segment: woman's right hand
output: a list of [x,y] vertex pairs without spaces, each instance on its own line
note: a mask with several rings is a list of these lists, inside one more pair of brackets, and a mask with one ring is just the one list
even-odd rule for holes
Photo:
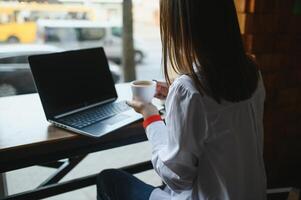
[[168,94],[169,88],[168,84],[166,82],[162,82],[156,81],[157,85],[156,86],[156,92],[155,97],[161,100],[165,100]]

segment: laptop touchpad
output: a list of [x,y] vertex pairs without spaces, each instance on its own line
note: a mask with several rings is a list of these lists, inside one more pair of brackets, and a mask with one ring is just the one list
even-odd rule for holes
[[113,125],[122,121],[128,118],[130,116],[122,114],[118,114],[118,115],[111,117],[100,122],[107,125]]

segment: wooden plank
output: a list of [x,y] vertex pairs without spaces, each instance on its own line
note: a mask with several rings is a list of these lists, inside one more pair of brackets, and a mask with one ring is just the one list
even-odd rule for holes
[[247,3],[249,0],[235,0],[234,3],[235,1],[235,5],[237,12],[242,12],[242,13],[246,11],[246,7]]
[[261,54],[256,54],[256,59],[259,65],[260,69],[261,69],[264,71],[279,71],[279,70],[295,68],[296,63],[301,61],[300,55],[296,54],[275,53],[263,53]]
[[282,13],[290,14],[293,12],[294,8],[295,0],[249,0],[248,2],[247,0],[245,7],[245,11],[243,12],[250,13],[264,13],[277,14]]
[[275,45],[275,38],[270,35],[266,34],[258,34],[254,35],[250,34],[244,34],[246,35],[242,35],[243,41],[244,41],[245,49],[248,53],[254,54],[263,53],[270,53],[274,51]]
[[237,13],[241,31],[242,34],[264,34],[277,33],[280,31],[279,28],[279,15],[275,14],[262,14],[242,13]]
[[278,0],[250,0],[248,3],[247,8],[247,12],[250,13],[271,13],[275,12],[276,8],[276,1]]

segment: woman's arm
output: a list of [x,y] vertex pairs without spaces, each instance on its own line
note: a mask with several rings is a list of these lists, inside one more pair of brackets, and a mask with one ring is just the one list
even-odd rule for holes
[[152,147],[152,162],[155,170],[163,180],[174,192],[192,189],[193,183],[197,176],[198,160],[201,153],[202,133],[204,125],[204,120],[200,118],[202,110],[201,106],[200,95],[191,93],[181,85],[177,83],[171,87],[166,103],[167,116],[166,117],[166,125],[161,121],[157,121],[146,127],[146,132]]

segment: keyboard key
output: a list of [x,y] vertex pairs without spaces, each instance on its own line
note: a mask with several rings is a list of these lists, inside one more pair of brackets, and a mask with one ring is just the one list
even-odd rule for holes
[[129,110],[131,108],[124,102],[120,102],[116,103],[112,103],[96,107],[83,111],[79,113],[73,114],[62,119],[60,119],[61,122],[67,125],[69,125],[77,128],[81,128],[85,127],[102,120],[110,117],[119,113]]

